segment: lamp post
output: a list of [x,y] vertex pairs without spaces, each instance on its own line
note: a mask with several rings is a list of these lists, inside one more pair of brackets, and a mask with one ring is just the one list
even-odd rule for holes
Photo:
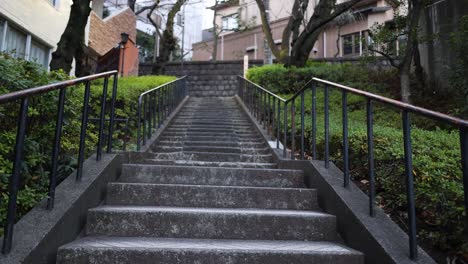
[[121,77],[125,76],[124,75],[124,70],[125,48],[127,43],[129,39],[129,34],[125,33],[121,33],[121,41],[120,46],[122,50],[122,55],[121,72]]

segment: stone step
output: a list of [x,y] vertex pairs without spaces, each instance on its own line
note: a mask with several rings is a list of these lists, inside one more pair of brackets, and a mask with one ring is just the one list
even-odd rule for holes
[[243,127],[252,127],[252,124],[248,121],[238,121],[228,122],[217,120],[213,121],[201,119],[194,121],[190,119],[176,119],[170,124],[172,125],[185,126],[222,126]]
[[178,125],[187,126],[187,125],[194,126],[219,126],[246,127],[252,127],[252,125],[248,120],[244,121],[237,122],[225,121],[214,122],[205,120],[198,120],[182,119],[184,120],[178,119],[174,119],[174,121],[170,124],[174,125]]
[[208,146],[185,146],[181,147],[167,146],[163,146],[159,145],[152,148],[152,152],[166,153],[179,152],[199,152],[222,153],[232,153],[248,155],[254,155],[259,154],[261,155],[270,154],[270,149],[265,147],[263,148],[240,148],[230,147]]
[[128,183],[110,183],[108,186],[107,201],[107,205],[161,206],[189,207],[226,208],[248,208],[271,209],[308,210],[318,210],[317,194],[316,190],[310,189],[288,188],[276,188],[233,186],[220,186],[186,185],[162,184]]
[[226,118],[219,115],[218,116],[214,116],[209,118],[208,117],[188,116],[177,116],[175,120],[179,122],[185,122],[190,121],[188,122],[199,121],[210,122],[215,123],[219,123],[221,122],[234,124],[241,123],[245,123],[250,124],[248,119],[246,117],[240,118]]
[[170,184],[216,185],[229,186],[275,187],[280,188],[304,188],[304,183],[303,172],[296,170],[237,168],[203,167],[177,166],[163,166],[151,165],[129,164],[123,164],[121,176],[119,180],[122,182],[139,183]]
[[242,143],[251,142],[264,142],[264,139],[259,136],[257,137],[247,137],[231,136],[232,137],[221,136],[170,136],[172,135],[162,134],[160,140],[165,141],[178,141],[182,142],[189,141],[202,141],[223,142],[238,142]]
[[239,168],[251,168],[272,169],[277,168],[277,163],[264,163],[242,162],[214,162],[206,161],[184,160],[173,160],[151,159],[146,159],[140,162],[142,164],[160,165],[183,166],[192,166],[215,167]]
[[258,134],[256,130],[249,129],[245,128],[224,128],[202,127],[188,127],[184,128],[176,127],[170,126],[172,127],[168,127],[165,131],[168,132],[189,133],[210,133],[231,134]]
[[331,241],[337,240],[335,216],[318,212],[290,210],[242,209],[208,208],[158,207],[146,206],[102,206],[88,211],[86,235],[91,236],[126,236],[188,238],[219,239],[277,240]]
[[165,160],[176,160],[195,161],[218,162],[240,162],[263,163],[267,163],[272,161],[273,156],[270,154],[262,154],[250,155],[234,153],[224,153],[202,152],[192,152],[186,151],[188,152],[164,153],[154,153],[154,159]]
[[168,264],[191,264],[195,263],[216,264],[286,264],[322,264],[326,263],[341,264],[364,264],[364,257],[361,253],[349,248],[333,242],[278,241],[226,240],[191,239],[128,237],[86,237],[63,246],[59,249],[57,263],[64,264],[85,264],[89,263],[112,264],[151,264],[155,263]]
[[178,124],[173,124],[168,128],[173,129],[224,129],[239,130],[243,130],[243,129],[252,131],[252,127],[249,123],[249,125],[236,125],[210,124],[188,124],[184,125]]
[[167,134],[177,136],[219,136],[228,137],[226,136],[233,137],[258,137],[260,134],[255,131],[245,131],[247,132],[239,131],[234,131],[232,130],[224,132],[225,131],[198,131],[188,130],[184,131],[171,129],[166,129],[164,132],[165,136]]
[[267,146],[267,144],[265,143],[249,142],[227,142],[197,141],[187,141],[183,142],[167,141],[159,141],[155,144],[154,148],[159,147],[157,146],[176,147],[185,147],[183,146],[192,147],[207,147],[211,146],[218,147],[226,147],[237,148],[235,147],[244,148],[263,148]]

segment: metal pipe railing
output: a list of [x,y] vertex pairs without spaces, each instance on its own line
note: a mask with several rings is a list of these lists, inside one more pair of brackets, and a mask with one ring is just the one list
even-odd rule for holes
[[[378,102],[399,109],[402,113],[404,152],[408,213],[409,254],[411,259],[417,259],[417,236],[413,169],[412,160],[411,128],[410,113],[417,114],[434,120],[441,121],[459,129],[461,152],[461,161],[463,178],[465,215],[465,226],[468,226],[468,121],[381,96],[321,79],[313,78],[302,88],[290,98],[286,100],[258,85],[244,78],[239,75],[239,95],[253,116],[261,122],[271,122],[271,126],[276,127],[276,133],[268,132],[272,137],[276,137],[276,148],[280,150],[280,141],[283,147],[283,157],[288,159],[288,146],[290,146],[290,159],[295,160],[296,145],[295,141],[296,135],[296,99],[300,97],[300,136],[301,144],[299,152],[300,159],[305,159],[305,146],[304,142],[305,126],[304,121],[305,117],[304,104],[305,93],[310,90],[312,95],[311,124],[311,153],[313,161],[317,159],[317,105],[316,90],[320,85],[324,90],[324,166],[329,169],[330,155],[330,138],[329,89],[333,88],[342,91],[343,149],[343,184],[345,188],[349,187],[350,180],[348,122],[348,93],[366,98],[366,114],[368,158],[369,196],[369,215],[375,217],[375,202],[376,194],[375,180],[373,103]],[[278,111],[276,121],[262,118],[263,114],[270,109],[259,108],[258,94],[271,96],[278,101],[277,110]],[[290,144],[288,144],[288,124],[291,124],[291,135]],[[283,140],[280,139],[280,130],[283,126]],[[280,120],[281,110],[283,114],[283,125]],[[291,112],[289,121],[288,106]]]
[[141,146],[146,144],[153,134],[153,130],[156,131],[183,100],[187,95],[186,76],[178,79],[142,93],[139,97],[138,101],[137,120],[137,151],[141,150]]
[[78,165],[76,177],[77,181],[81,181],[85,154],[85,149],[86,133],[88,122],[90,91],[91,81],[104,78],[100,122],[97,151],[97,160],[100,160],[104,138],[103,132],[106,107],[105,102],[109,80],[113,76],[113,84],[112,97],[110,109],[110,119],[108,139],[108,153],[112,148],[112,139],[113,133],[115,106],[115,102],[117,90],[118,71],[111,71],[88,76],[33,88],[0,95],[0,104],[21,100],[21,104],[17,124],[17,133],[15,142],[13,168],[9,183],[9,190],[7,214],[2,251],[3,255],[11,252],[15,220],[16,220],[17,198],[21,180],[21,165],[23,158],[24,143],[27,127],[27,118],[30,99],[35,96],[58,90],[59,94],[57,109],[57,118],[52,150],[51,169],[49,181],[47,209],[51,211],[54,207],[55,191],[57,183],[58,172],[58,159],[60,152],[61,139],[64,116],[64,105],[67,88],[81,84],[85,84],[85,91],[84,95],[79,150]]

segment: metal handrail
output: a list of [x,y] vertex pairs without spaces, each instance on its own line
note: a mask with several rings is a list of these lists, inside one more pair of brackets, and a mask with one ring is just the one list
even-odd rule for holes
[[140,151],[142,145],[146,145],[146,140],[151,138],[153,129],[158,129],[168,117],[187,95],[186,76],[184,76],[175,80],[144,92],[139,96],[137,114],[137,150]]
[[286,102],[287,100],[273,93],[268,90],[249,80],[241,76],[239,76],[237,77],[255,86],[259,89],[265,92],[274,97],[283,102]]
[[[329,100],[329,88],[336,88],[342,91],[343,149],[343,187],[348,189],[350,182],[348,126],[348,103],[347,94],[351,93],[366,98],[368,162],[369,192],[369,215],[375,217],[375,176],[373,124],[373,102],[378,102],[402,110],[403,137],[404,141],[404,157],[408,207],[409,245],[410,259],[416,259],[418,254],[417,250],[415,201],[412,156],[411,130],[410,113],[418,114],[434,120],[442,121],[458,128],[460,134],[461,160],[465,202],[465,225],[468,226],[468,121],[423,108],[346,86],[317,78],[313,78],[302,88],[290,98],[286,100],[278,101],[277,105],[270,103],[270,97],[279,98],[260,86],[240,77],[238,94],[252,114],[265,128],[269,128],[267,132],[272,136],[276,137],[276,148],[280,150],[280,140],[283,146],[283,158],[288,158],[287,152],[288,144],[288,106],[291,111],[291,130],[290,159],[296,159],[296,109],[295,100],[300,98],[301,121],[300,132],[301,137],[300,154],[300,159],[305,159],[305,121],[305,91],[312,90],[312,107],[311,111],[312,121],[311,130],[312,134],[311,151],[313,160],[317,159],[316,143],[317,133],[317,107],[316,92],[318,85],[323,86],[324,94],[324,167],[329,168],[330,161]],[[280,139],[281,120],[280,116],[281,108],[283,109],[283,140]],[[275,106],[278,112],[276,116],[270,114],[271,110],[275,111]],[[276,136],[272,131],[276,125]]]
[[102,73],[28,89],[0,95],[0,104],[21,100],[21,104],[18,118],[17,131],[14,152],[13,172],[10,178],[9,187],[9,194],[7,214],[2,251],[3,255],[11,252],[15,220],[16,218],[17,197],[20,186],[21,174],[21,163],[23,159],[24,143],[27,126],[27,118],[29,103],[29,99],[34,96],[57,90],[60,90],[57,111],[56,127],[51,160],[51,170],[49,178],[47,209],[52,210],[54,206],[55,196],[55,191],[57,184],[58,164],[64,115],[64,107],[67,87],[85,83],[85,88],[82,113],[78,161],[78,166],[75,180],[80,181],[82,177],[84,158],[85,160],[85,148],[86,134],[89,118],[89,101],[90,97],[91,81],[104,78],[103,89],[101,100],[101,110],[99,120],[98,144],[97,149],[96,159],[101,161],[102,151],[102,147],[104,140],[104,132],[107,91],[110,77],[113,77],[113,84],[110,111],[107,152],[112,153],[112,141],[114,129],[115,115],[115,104],[117,93],[118,71],[110,71]]
[[0,95],[0,104],[17,100],[21,99],[28,96],[34,96],[32,95],[42,94],[50,91],[57,90],[61,88],[75,85],[102,78],[108,76],[113,75],[118,71],[110,71],[88,76],[78,78],[50,84],[33,88],[22,90]]
[[424,108],[416,106],[396,100],[381,96],[368,92],[346,86],[328,81],[317,78],[313,78],[309,83],[313,82],[313,81],[327,85],[333,86],[342,90],[371,99],[397,108],[401,110],[405,110],[411,112],[420,114],[424,116],[442,121],[455,126],[460,127],[468,128],[468,120],[461,119],[438,112],[434,111]]

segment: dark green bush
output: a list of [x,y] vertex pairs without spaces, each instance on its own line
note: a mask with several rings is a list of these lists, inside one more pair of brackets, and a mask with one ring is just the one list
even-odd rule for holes
[[371,71],[361,65],[357,65],[348,63],[338,64],[333,64],[309,62],[307,67],[303,68],[295,68],[297,67],[286,68],[282,65],[278,64],[256,67],[249,69],[247,77],[248,79],[277,93],[293,93],[298,91],[309,81],[314,77],[323,79],[371,91],[388,92],[391,90],[398,89],[398,87],[395,88],[393,80],[398,77],[397,73],[393,70],[375,71]]
[[[438,129],[444,126],[430,120],[412,115],[413,123],[412,134],[416,201],[419,233],[419,238],[437,249],[456,254],[467,253],[467,245],[464,239],[464,206],[458,131],[451,129]],[[381,207],[405,229],[407,222],[406,208],[407,208],[404,168],[404,155],[401,113],[391,108],[376,104],[374,108],[375,125],[374,130],[377,189],[377,206]],[[367,192],[367,141],[365,99],[350,94],[348,98],[349,110],[349,136],[351,173],[353,180]],[[297,72],[297,69],[290,70],[278,65],[250,69],[248,75],[253,82],[260,81],[261,85],[275,91],[289,91],[280,95],[284,98],[291,98],[292,92],[280,87],[300,87],[294,80],[289,83],[276,75],[283,75],[290,79],[295,75],[286,75],[290,71]],[[330,111],[331,153],[333,161],[340,167],[342,166],[342,136],[341,93],[333,90],[330,95]],[[317,140],[319,153],[323,153],[324,136],[323,93],[320,88],[317,93],[318,131]],[[351,82],[342,81],[346,84],[367,81],[361,85],[372,91],[378,90],[374,81],[379,74],[371,70],[366,74],[358,67],[354,70],[363,76],[350,78]],[[306,119],[305,124],[306,151],[310,154],[311,138],[311,95],[308,91],[305,96]],[[313,70],[302,70],[319,73],[324,69],[330,69],[329,74],[324,71],[325,79],[339,82],[340,78],[345,78],[339,71],[349,66],[337,66],[325,65]],[[296,100],[296,146],[300,139],[300,100]],[[390,91],[383,91],[380,93],[391,97],[394,92],[390,86]],[[381,76],[381,80],[390,80],[393,76]],[[347,69],[343,71],[350,75],[352,70]],[[292,132],[288,126],[288,133]]]
[[[46,197],[50,167],[50,158],[52,151],[52,141],[54,136],[58,98],[58,92],[51,92],[43,95],[31,97],[27,123],[27,134],[24,147],[24,157],[21,169],[21,189],[18,196],[18,216],[24,215],[28,211],[40,200]],[[59,81],[65,80],[69,77],[62,72],[48,72],[38,65],[34,63],[12,57],[6,54],[0,54],[0,94],[26,89]],[[83,86],[68,87],[66,94],[63,131],[59,161],[59,176],[61,180],[71,173],[76,166],[84,91]],[[16,134],[17,117],[19,109],[19,101],[0,105],[0,226],[3,227],[6,215],[6,205],[8,201],[8,183],[12,168],[12,164]],[[174,77],[164,76],[146,76],[144,77],[127,77],[119,79],[118,92],[116,103],[116,117],[121,118],[135,120],[138,97],[142,92],[175,79]],[[92,83],[90,104],[91,110],[89,117],[93,118],[99,117],[103,80],[97,80]],[[90,122],[87,132],[86,150],[87,156],[96,150],[97,139],[97,122]],[[134,123],[130,123],[130,131],[123,131],[123,124],[119,123],[116,126],[116,142],[115,149],[119,148],[124,137],[131,138],[135,131]],[[110,105],[112,87],[110,84],[106,106]],[[0,237],[4,229],[0,228]]]

